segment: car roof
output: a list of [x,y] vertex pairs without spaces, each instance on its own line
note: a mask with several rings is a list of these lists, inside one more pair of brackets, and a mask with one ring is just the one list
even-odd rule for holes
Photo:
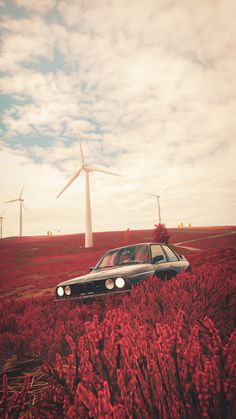
[[121,249],[130,247],[134,246],[147,245],[145,246],[156,245],[166,245],[165,243],[149,242],[144,242],[140,243],[136,243],[123,246],[117,248],[113,248],[108,250],[107,253],[111,251],[119,250]]

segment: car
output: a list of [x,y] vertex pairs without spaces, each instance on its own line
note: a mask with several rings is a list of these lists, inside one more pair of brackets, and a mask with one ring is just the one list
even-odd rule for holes
[[180,256],[166,244],[160,243],[140,243],[138,244],[130,245],[109,250],[99,261],[95,267],[90,268],[90,273],[85,275],[73,278],[57,285],[56,290],[56,301],[64,299],[79,298],[85,298],[105,295],[110,294],[130,292],[133,286],[154,275],[161,280],[169,280],[177,274],[181,272],[190,270],[190,265],[186,258],[182,255]]

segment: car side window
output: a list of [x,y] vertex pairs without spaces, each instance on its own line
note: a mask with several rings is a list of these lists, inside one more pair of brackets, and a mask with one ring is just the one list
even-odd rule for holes
[[174,252],[168,247],[167,246],[163,246],[163,248],[167,256],[168,261],[172,262],[177,261],[178,261],[178,259]]
[[126,263],[130,261],[132,256],[131,257],[131,253],[130,250],[126,249],[124,250],[122,250],[119,254],[119,258],[118,263],[119,265],[122,264]]
[[146,263],[148,262],[150,258],[149,253],[148,247],[145,245],[143,246],[138,246],[135,251],[134,259],[138,261],[142,261]]
[[161,261],[166,261],[166,258],[164,253],[160,245],[151,245],[151,251],[152,259],[152,263],[157,263]]

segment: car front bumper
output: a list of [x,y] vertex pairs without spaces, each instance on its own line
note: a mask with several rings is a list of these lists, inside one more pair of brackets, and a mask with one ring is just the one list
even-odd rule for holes
[[130,293],[131,289],[126,289],[124,290],[120,290],[108,292],[100,293],[93,293],[82,295],[70,297],[71,296],[64,297],[66,296],[56,298],[52,301],[56,302],[63,301],[82,300],[99,297],[109,296],[114,295],[121,294]]

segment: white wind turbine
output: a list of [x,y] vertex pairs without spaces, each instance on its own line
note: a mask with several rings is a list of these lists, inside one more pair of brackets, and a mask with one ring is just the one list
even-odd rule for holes
[[160,195],[155,194],[151,193],[146,193],[146,195],[152,196],[156,198],[157,200],[158,217],[158,224],[161,224],[161,218],[160,203]]
[[86,216],[85,225],[85,246],[86,248],[94,246],[93,245],[92,225],[91,208],[90,196],[89,177],[89,172],[99,172],[103,173],[117,176],[121,176],[121,175],[111,172],[107,170],[89,166],[84,162],[84,158],[83,154],[82,145],[80,140],[79,129],[78,131],[78,138],[80,150],[81,161],[81,165],[79,169],[73,176],[70,180],[62,190],[57,196],[57,198],[68,188],[79,175],[83,172],[85,173],[85,218]]
[[24,188],[24,186],[23,186],[19,196],[19,198],[4,202],[6,203],[10,203],[19,201],[20,207],[20,213],[19,230],[19,235],[22,236],[22,209],[23,207],[26,211],[26,208],[24,204],[24,198],[23,200],[22,195]]
[[167,178],[168,179],[165,183],[161,189],[160,189],[158,194],[150,193],[145,193],[145,195],[152,196],[156,198],[157,202],[158,220],[158,224],[161,224],[161,217],[160,200],[160,195],[169,185],[169,181],[172,177],[173,179],[173,174],[169,174]]
[[2,238],[2,222],[4,218],[3,215],[3,211],[0,217],[0,238]]

